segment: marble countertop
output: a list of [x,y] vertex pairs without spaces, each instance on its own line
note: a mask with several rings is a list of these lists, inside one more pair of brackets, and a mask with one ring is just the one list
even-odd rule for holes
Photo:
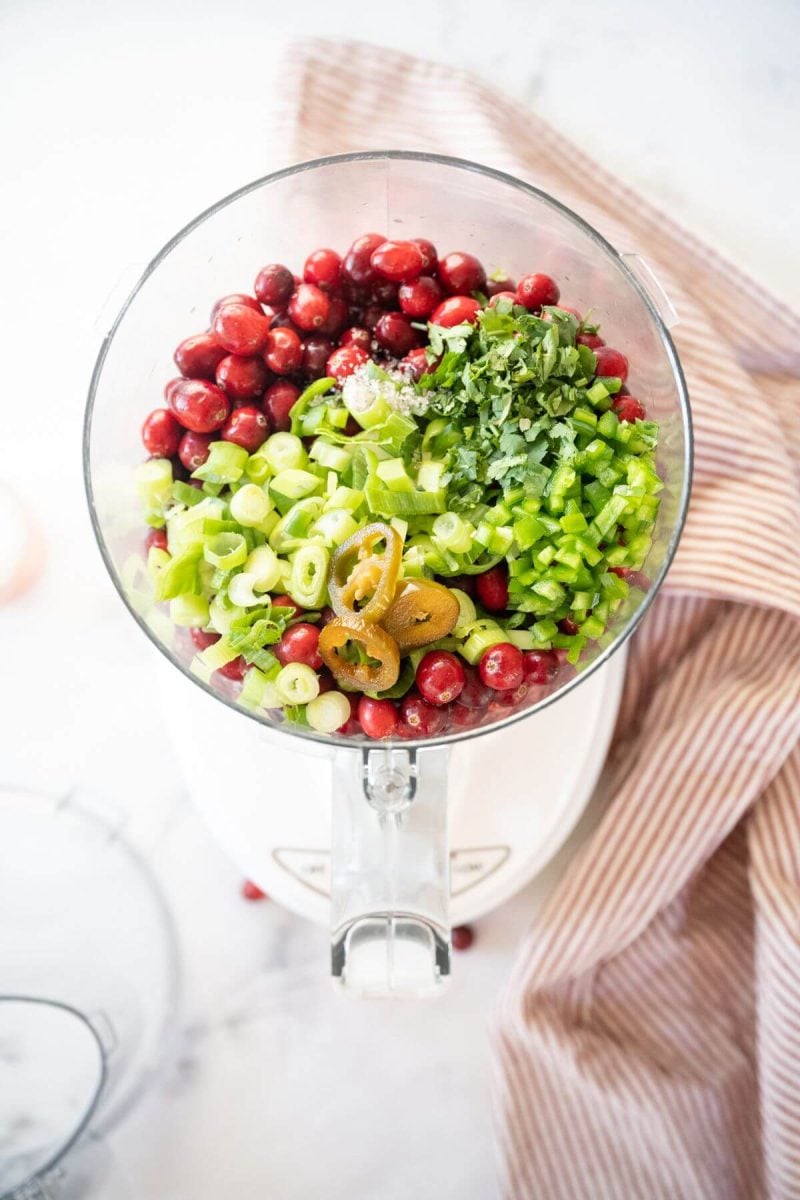
[[220,1195],[373,1200],[444,1197],[484,1200],[495,1194],[486,1023],[541,882],[480,923],[477,946],[459,960],[456,980],[447,997],[432,1003],[352,1005],[333,995],[321,970],[327,934],[269,903],[246,905],[238,896],[240,877],[193,813],[182,791],[176,758],[149,692],[150,666],[143,644],[103,573],[86,516],[80,473],[80,417],[108,294],[181,224],[214,199],[272,166],[266,96],[286,39],[308,32],[355,37],[438,58],[480,73],[549,119],[786,299],[800,304],[795,199],[800,191],[800,162],[786,147],[800,120],[800,89],[795,61],[800,11],[790,0],[700,6],[687,0],[664,7],[627,0],[602,6],[574,0],[568,10],[509,0],[489,8],[476,0],[408,1],[389,15],[385,6],[308,0],[298,9],[243,0],[226,4],[33,0],[4,7],[0,91],[4,221],[0,231],[6,420],[0,473],[29,503],[48,531],[49,563],[38,588],[0,614],[0,784],[112,797],[148,847],[177,917],[185,963],[185,1009],[178,1058],[112,1139],[133,1196],[147,1200],[209,1200]]

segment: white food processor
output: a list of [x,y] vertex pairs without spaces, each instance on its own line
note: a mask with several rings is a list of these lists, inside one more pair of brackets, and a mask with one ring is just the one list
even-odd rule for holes
[[[691,473],[691,428],[685,382],[668,330],[669,308],[634,256],[621,255],[577,215],[535,187],[483,166],[434,155],[381,151],[333,157],[293,166],[247,185],[200,215],[170,241],[146,268],[103,342],[92,380],[86,420],[85,469],[90,509],[103,559],[125,604],[160,654],[158,685],[195,804],[244,873],[275,898],[308,918],[331,924],[331,972],[340,989],[357,995],[427,996],[439,992],[450,974],[450,928],[492,910],[534,876],[562,845],[591,796],[612,732],[624,675],[624,644],[657,593],[676,549],[687,507]],[[193,645],[153,597],[144,562],[144,530],[133,474],[143,455],[139,434],[142,419],[160,400],[176,343],[205,327],[217,297],[247,288],[266,261],[298,266],[314,246],[344,248],[366,230],[396,238],[427,237],[444,252],[458,247],[513,278],[535,269],[558,278],[564,303],[591,314],[608,342],[629,356],[631,391],[645,401],[649,418],[660,423],[658,462],[664,484],[652,548],[645,566],[650,590],[632,589],[598,642],[589,644],[576,668],[563,668],[552,685],[533,688],[516,707],[485,709],[478,724],[411,741],[325,734],[286,722],[280,712],[241,707],[235,685],[216,675],[207,682],[192,672]]]

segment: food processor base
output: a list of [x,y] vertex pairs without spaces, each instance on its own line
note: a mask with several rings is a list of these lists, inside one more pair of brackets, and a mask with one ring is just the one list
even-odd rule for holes
[[[624,675],[626,654],[624,647],[580,686],[526,721],[451,746],[448,776],[451,858],[451,918],[454,925],[471,921],[497,907],[532,879],[562,846],[585,809],[601,771],[616,718]],[[303,916],[325,925],[330,923],[331,759],[328,749],[284,737],[219,704],[159,657],[159,685],[165,714],[194,803],[218,840],[246,876],[275,900]]]

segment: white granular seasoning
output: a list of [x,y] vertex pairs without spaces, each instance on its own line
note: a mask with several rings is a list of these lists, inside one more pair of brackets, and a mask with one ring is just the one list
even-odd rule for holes
[[401,370],[386,371],[389,378],[381,378],[371,373],[369,364],[364,364],[344,381],[343,394],[346,405],[352,413],[365,412],[379,399],[383,398],[391,408],[406,415],[423,415],[429,406],[430,397],[416,392],[409,380],[409,376]]

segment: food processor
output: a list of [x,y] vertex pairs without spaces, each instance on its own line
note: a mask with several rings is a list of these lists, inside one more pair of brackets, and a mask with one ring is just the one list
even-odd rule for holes
[[[675,315],[637,256],[621,255],[575,213],[533,186],[483,166],[442,156],[384,151],[338,156],[295,165],[249,184],[200,215],[171,240],[146,268],[104,340],[92,378],[85,428],[85,471],[91,515],[103,558],[120,595],[161,656],[159,686],[194,798],[221,840],[254,881],[301,913],[331,923],[331,974],[342,990],[361,995],[425,995],[437,993],[450,975],[450,922],[471,919],[505,899],[543,866],[567,836],[591,793],[612,731],[624,670],[624,652],[616,655],[658,592],[676,548],[688,502],[691,471],[691,428],[685,383],[667,325]],[[476,726],[409,741],[323,734],[284,721],[281,713],[238,707],[235,686],[217,675],[206,683],[189,670],[194,647],[154,601],[143,557],[144,528],[132,476],[143,456],[138,429],[171,374],[171,349],[188,334],[204,328],[216,297],[246,287],[264,262],[301,263],[310,245],[345,247],[367,229],[395,238],[427,237],[444,251],[459,247],[512,278],[533,269],[558,277],[564,302],[592,315],[609,343],[624,351],[631,363],[630,389],[645,400],[649,418],[660,423],[659,469],[664,485],[652,549],[645,566],[649,590],[632,589],[599,641],[589,644],[576,668],[563,668],[553,685],[533,688],[516,707],[486,709]]]

